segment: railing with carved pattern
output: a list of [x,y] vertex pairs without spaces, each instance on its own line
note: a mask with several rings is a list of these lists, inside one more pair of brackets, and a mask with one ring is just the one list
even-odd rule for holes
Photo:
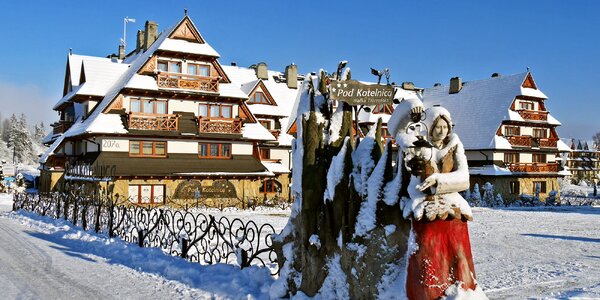
[[177,209],[165,207],[150,208],[139,206],[131,206],[117,205],[117,200],[78,188],[66,193],[55,193],[45,196],[37,194],[19,194],[14,197],[13,210],[24,209],[41,215],[70,221],[75,226],[81,225],[84,229],[107,234],[111,238],[117,236],[128,242],[136,244],[140,247],[159,247],[164,253],[204,265],[220,263],[233,264],[244,268],[252,265],[270,268],[273,276],[279,273],[276,254],[272,245],[272,238],[276,233],[274,227],[267,223],[262,224],[251,221],[243,221],[237,218],[232,219],[205,214],[191,209]]
[[524,110],[518,110],[518,112],[523,119],[530,120],[543,121],[547,121],[547,117],[548,113],[547,111]]
[[158,74],[157,83],[159,88],[175,88],[196,90],[212,92],[219,92],[219,78],[200,76],[186,74],[174,73],[168,73],[162,72]]
[[242,120],[239,118],[225,118],[203,117],[198,117],[199,131],[201,133],[215,133],[236,134],[240,134],[242,131]]
[[558,164],[554,163],[510,163],[506,166],[513,172],[523,172],[527,173],[538,172],[558,172]]
[[506,136],[507,140],[509,141],[512,146],[530,147],[549,148],[556,148],[558,139],[544,138],[537,138],[529,136]]
[[171,131],[178,131],[179,116],[174,114],[144,114],[130,113],[129,118],[129,129],[148,130]]
[[74,122],[69,121],[65,121],[61,120],[61,121],[56,122],[50,126],[54,127],[53,128],[53,134],[60,134],[65,132],[70,128],[73,123]]

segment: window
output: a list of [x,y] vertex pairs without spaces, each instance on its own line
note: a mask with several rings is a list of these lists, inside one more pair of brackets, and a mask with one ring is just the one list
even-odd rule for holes
[[391,104],[380,104],[378,105],[377,105],[373,108],[372,113],[377,114],[392,114],[394,110]]
[[515,195],[521,194],[520,193],[519,182],[517,181],[513,181],[509,182],[509,193]]
[[256,103],[269,104],[265,95],[263,92],[258,92],[258,91],[254,93],[254,94],[249,100],[248,102],[251,103]]
[[225,118],[232,118],[232,112],[233,110],[231,105],[211,104],[199,104],[199,106],[198,115],[202,117],[211,117],[216,118],[220,117]]
[[261,159],[270,159],[270,149],[260,148],[260,155]]
[[266,179],[268,180],[264,180],[259,190],[260,193],[280,193],[281,191],[281,184],[275,180],[271,179]]
[[187,66],[187,74],[200,76],[209,77],[210,75],[210,66],[208,65],[198,64],[188,63]]
[[519,136],[520,134],[520,127],[516,126],[505,126],[505,136]]
[[259,120],[259,123],[265,128],[269,130],[271,129],[271,122],[267,120]]
[[128,198],[130,202],[138,204],[164,204],[165,194],[165,185],[129,185],[128,190],[129,197]]
[[547,130],[542,128],[534,128],[533,131],[533,137],[538,138],[546,138],[547,136]]
[[167,101],[164,100],[133,98],[130,101],[130,112],[134,113],[157,114],[167,114]]
[[523,110],[534,110],[534,103],[532,102],[524,101],[520,101],[519,104],[519,108]]
[[504,155],[504,159],[505,163],[518,163],[519,161],[519,154],[517,153],[505,153]]
[[539,189],[540,194],[541,193],[546,193],[546,182],[544,181],[534,181],[533,184],[533,190],[535,194]]
[[213,143],[199,143],[198,157],[203,158],[231,158],[231,144]]
[[[162,72],[175,73],[181,73],[181,62],[177,61],[169,61],[159,60],[157,64],[157,69]],[[173,78],[177,78],[180,76],[170,76]]]
[[533,163],[545,163],[547,162],[547,158],[546,154],[534,154],[533,153],[532,158]]
[[129,156],[154,157],[166,157],[166,142],[148,141],[129,141]]

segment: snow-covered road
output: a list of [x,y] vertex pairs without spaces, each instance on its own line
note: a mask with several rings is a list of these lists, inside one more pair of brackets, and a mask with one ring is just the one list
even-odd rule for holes
[[[266,269],[252,268],[241,270],[237,267],[228,265],[203,266],[165,255],[158,249],[140,248],[134,245],[86,232],[63,221],[40,217],[26,212],[10,213],[10,201],[0,196],[0,232],[0,299],[31,298],[52,299],[63,298],[176,299],[268,299],[268,288],[272,281]],[[469,224],[476,273],[480,284],[490,299],[600,299],[600,207],[557,207],[553,208],[516,208],[498,209],[474,208],[474,221]],[[262,210],[252,211],[207,212],[214,215],[226,215],[260,223],[270,223],[279,231],[287,220],[286,211]]]

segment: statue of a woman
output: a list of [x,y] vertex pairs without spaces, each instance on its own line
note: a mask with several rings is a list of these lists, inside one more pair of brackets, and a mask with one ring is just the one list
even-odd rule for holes
[[[437,299],[459,290],[472,290],[481,298],[486,298],[481,289],[477,287],[468,231],[467,221],[472,219],[472,213],[467,201],[458,193],[469,188],[469,178],[468,167],[463,145],[457,135],[452,132],[452,121],[450,113],[442,107],[432,107],[424,111],[427,139],[434,147],[424,150],[424,172],[410,175],[405,171],[403,175],[410,176],[410,180],[403,180],[406,193],[400,203],[404,217],[411,220],[414,245],[409,246],[409,261],[407,271],[406,291],[409,299]],[[391,118],[400,148],[406,150],[416,139],[414,134],[405,132],[401,126],[407,124],[399,121],[402,116],[398,115]]]

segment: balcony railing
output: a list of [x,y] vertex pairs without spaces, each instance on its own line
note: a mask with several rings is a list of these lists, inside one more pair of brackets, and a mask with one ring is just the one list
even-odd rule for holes
[[512,146],[530,147],[543,148],[557,148],[557,139],[543,138],[537,138],[529,136],[506,136],[507,140],[509,141]]
[[513,172],[523,172],[527,173],[542,172],[558,172],[558,164],[554,163],[508,163],[507,165],[509,169]]
[[158,81],[157,83],[159,88],[175,88],[196,90],[212,92],[219,92],[219,78],[192,75],[176,73],[168,73],[162,72],[158,74]]
[[547,121],[547,117],[548,113],[547,111],[524,110],[517,110],[521,117],[527,120],[543,121]]
[[179,116],[172,114],[144,114],[130,113],[129,118],[129,129],[147,130],[170,131],[178,131]]
[[61,120],[57,122],[56,122],[51,125],[53,128],[53,134],[60,134],[65,132],[71,127],[73,123],[72,121],[67,121]]
[[101,165],[93,164],[82,162],[68,163],[68,161],[65,165],[65,175],[70,179],[81,179],[83,180],[88,179],[104,181],[108,181],[115,176],[116,166],[114,165]]
[[204,117],[198,117],[199,131],[201,133],[213,133],[236,134],[240,134],[242,131],[242,119],[238,118],[226,118]]

